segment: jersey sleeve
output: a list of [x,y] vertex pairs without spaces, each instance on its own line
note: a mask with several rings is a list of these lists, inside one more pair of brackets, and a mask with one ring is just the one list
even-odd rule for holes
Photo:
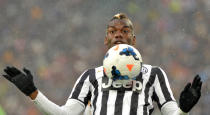
[[174,97],[171,89],[169,83],[166,73],[159,67],[153,67],[151,73],[152,76],[155,77],[154,86],[154,90],[152,98],[156,101],[160,110],[163,115],[189,115],[189,113],[184,113],[184,112],[180,110]]
[[154,100],[157,102],[159,109],[161,109],[163,105],[170,101],[172,101],[176,102],[175,98],[174,97],[171,89],[169,83],[166,73],[159,67],[153,67],[151,73],[152,76],[155,77],[154,86],[153,99]]
[[161,111],[162,115],[189,115],[189,113],[186,113],[181,110],[177,105],[177,103],[173,101],[170,101],[168,102],[162,106]]
[[91,96],[91,90],[90,92],[91,83],[89,78],[90,76],[90,70],[86,70],[78,79],[75,84],[71,93],[69,97],[69,99],[74,99],[79,101],[85,106],[87,105],[89,100],[90,100]]
[[47,115],[70,115],[68,114],[76,115],[80,115],[84,112],[85,108],[85,107],[88,103],[88,99],[89,101],[91,97],[90,88],[90,84],[91,84],[89,80],[89,70],[86,70],[78,79],[75,84],[71,93],[65,105],[61,106],[60,106],[56,104],[51,101],[39,91],[37,97],[33,101],[37,107],[38,107],[40,111]]
[[42,92],[38,91],[38,93],[37,97],[33,101],[39,110],[45,115],[70,115],[68,114],[76,115],[80,115],[84,112],[84,108],[85,109],[83,104],[82,104],[78,101],[73,99],[69,99],[65,105],[61,106],[58,105],[49,100],[47,97],[42,94]]

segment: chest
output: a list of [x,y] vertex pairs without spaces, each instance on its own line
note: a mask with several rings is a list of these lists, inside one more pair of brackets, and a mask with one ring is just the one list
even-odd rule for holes
[[[97,87],[97,91],[98,95],[107,95],[109,97],[114,99],[115,98],[118,96],[123,96],[124,101],[129,100],[132,98],[132,95],[136,95],[135,97],[139,99],[139,98],[144,99],[146,94],[149,98],[152,96],[154,90],[153,85],[148,82],[150,77],[142,75],[141,78],[142,79],[138,79],[125,84],[121,83],[117,83],[114,81],[110,79],[103,76],[99,77],[96,79],[98,84]],[[91,89],[93,94],[96,87],[92,86]]]

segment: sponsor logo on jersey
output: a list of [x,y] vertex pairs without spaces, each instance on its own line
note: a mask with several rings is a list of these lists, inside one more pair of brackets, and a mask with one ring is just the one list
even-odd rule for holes
[[116,81],[118,80],[113,81],[115,80],[109,78],[106,76],[105,75],[102,79],[102,91],[114,90],[123,91],[132,91],[140,93],[142,89],[142,82],[137,80],[124,80],[128,82],[123,82],[123,83]]

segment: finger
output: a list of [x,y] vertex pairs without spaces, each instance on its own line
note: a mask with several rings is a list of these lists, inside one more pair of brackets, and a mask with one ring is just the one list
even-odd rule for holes
[[9,75],[11,75],[13,77],[18,75],[21,74],[21,70],[20,72],[17,68],[13,67],[7,67],[7,71],[6,69],[7,73],[9,73]]
[[21,71],[14,67],[11,67],[11,72],[12,70],[13,74],[17,75],[23,73]]
[[202,84],[201,80],[198,84],[198,85],[196,89],[199,93],[201,90]]
[[11,81],[11,76],[7,75],[1,75],[4,77],[8,80]]
[[26,74],[31,74],[30,70],[29,70],[24,67],[23,70]]
[[4,72],[8,74],[9,76],[13,77],[14,75],[11,71],[11,67],[7,66],[4,70]]
[[200,82],[201,79],[199,75],[196,75],[196,76],[193,81],[192,86],[192,88],[196,88],[197,87],[199,82]]
[[202,86],[202,82],[203,84],[202,80],[199,84],[200,89]]
[[191,83],[189,83],[185,86],[184,91],[186,91],[191,87]]
[[33,78],[31,73],[30,70],[29,70],[24,67],[23,70],[27,75],[29,77],[30,77],[31,80]]

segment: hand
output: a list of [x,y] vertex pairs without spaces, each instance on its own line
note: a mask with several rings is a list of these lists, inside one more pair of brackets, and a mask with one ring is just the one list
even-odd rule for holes
[[192,83],[192,86],[191,83],[188,83],[185,87],[183,91],[181,93],[179,101],[180,107],[180,108],[182,111],[187,113],[188,112],[189,112],[198,101],[201,95],[201,91],[202,83],[201,79],[199,75],[196,75]]
[[33,76],[32,76],[30,71],[29,70],[25,68],[23,69],[24,73],[17,69],[18,68],[12,67],[6,67],[4,70],[4,72],[7,74],[3,75],[7,80],[9,80],[11,82],[21,90],[24,94],[28,96],[33,92],[37,90],[37,89],[34,84],[33,80]]

